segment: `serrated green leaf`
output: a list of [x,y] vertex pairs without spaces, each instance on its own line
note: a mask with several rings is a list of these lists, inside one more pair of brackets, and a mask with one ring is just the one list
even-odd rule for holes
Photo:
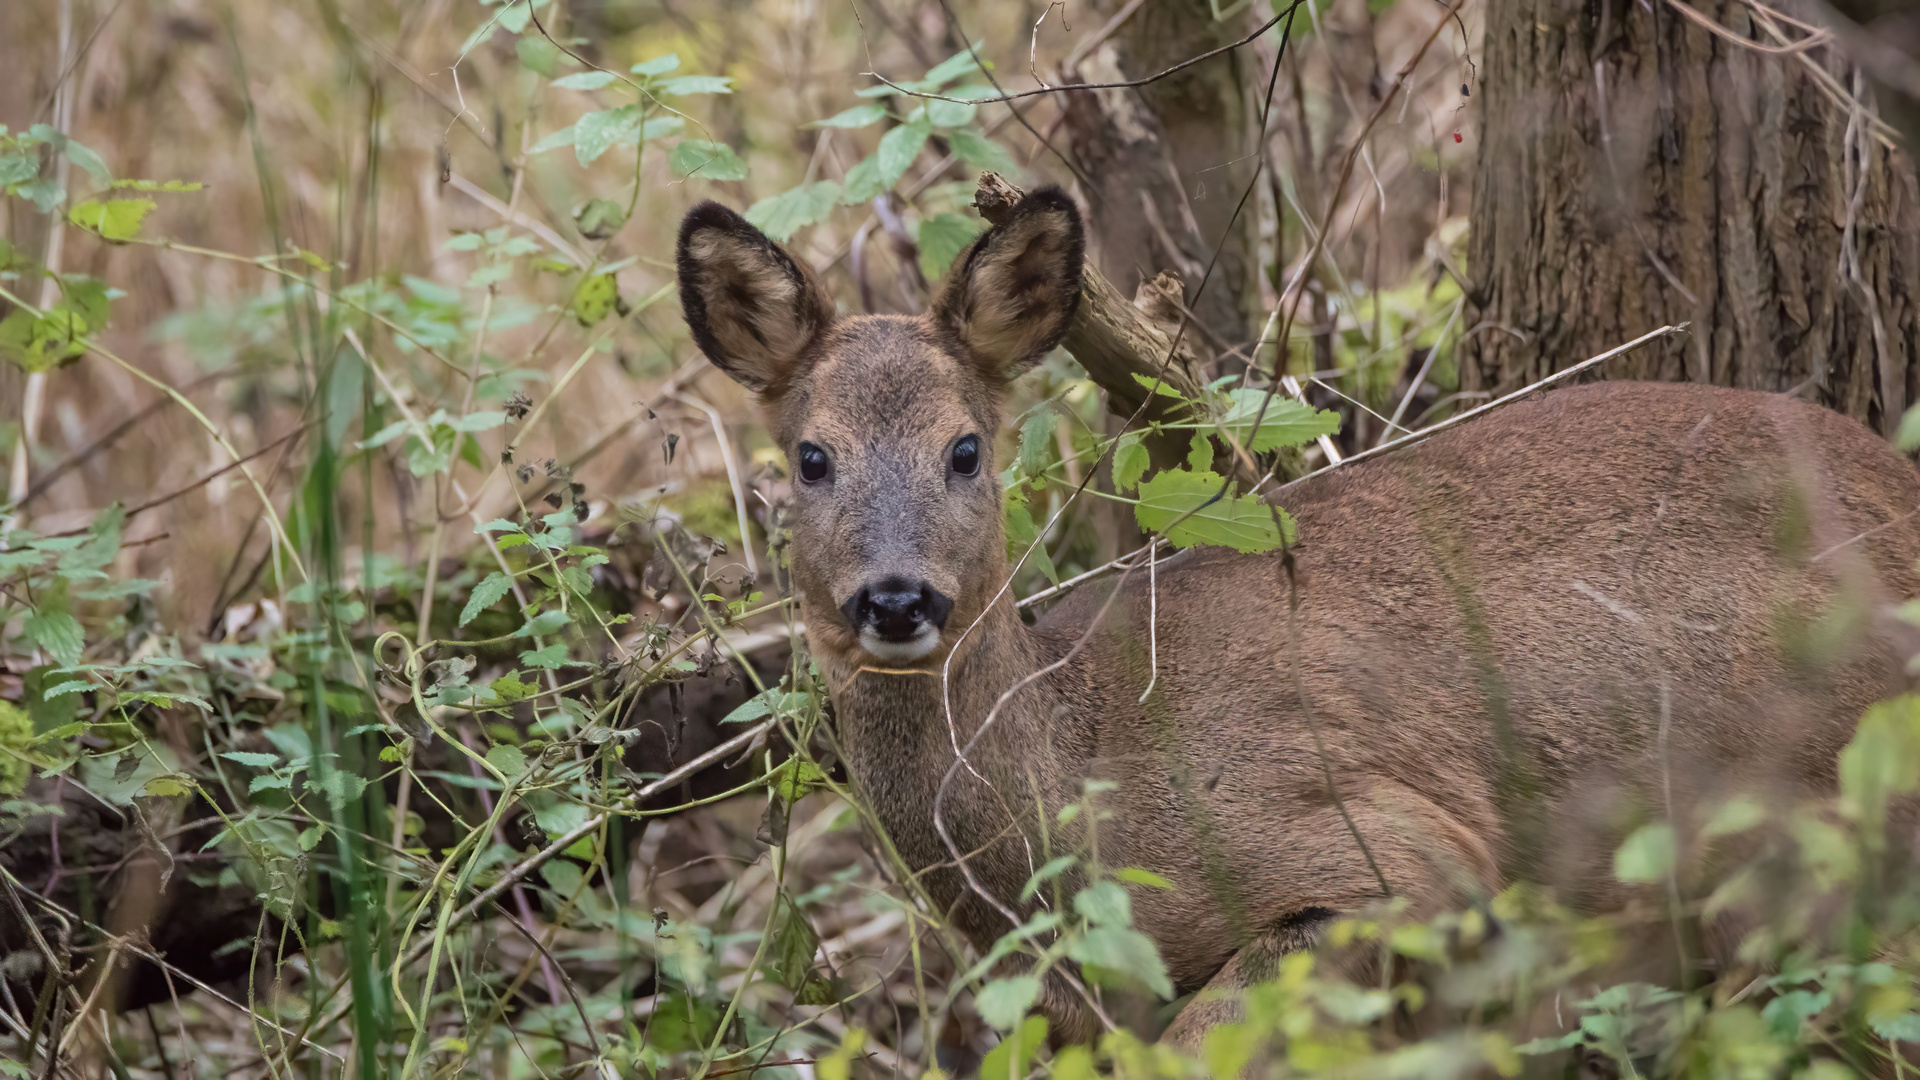
[[620,107],[586,114],[574,123],[572,141],[579,164],[587,166],[615,145],[637,143],[643,114],[638,104],[628,104]]
[[612,200],[603,198],[593,198],[580,206],[573,216],[576,226],[584,237],[594,240],[604,240],[614,235],[627,222],[627,211],[625,206]]
[[555,88],[584,91],[598,90],[614,82],[616,77],[610,72],[591,70],[572,74],[554,80],[551,85]]
[[820,127],[846,129],[864,128],[880,121],[889,114],[885,104],[869,103],[852,107],[826,119],[813,122],[810,127]]
[[887,185],[881,180],[877,155],[869,155],[848,170],[843,181],[841,199],[842,205],[853,205],[868,202],[885,190]]
[[958,213],[943,213],[922,221],[917,236],[923,275],[929,280],[936,280],[943,276],[954,261],[986,227],[984,223]]
[[291,786],[291,777],[267,774],[254,777],[249,786],[249,793],[257,793],[264,790],[288,790]]
[[1094,925],[1125,928],[1131,926],[1132,914],[1130,897],[1123,887],[1112,881],[1096,881],[1075,895],[1073,905],[1076,912]]
[[50,699],[72,693],[81,692],[92,689],[94,684],[85,680],[67,680],[42,691],[42,700]]
[[68,213],[69,220],[80,227],[96,233],[108,241],[125,242],[137,238],[144,216],[157,205],[150,199],[137,198],[133,199],[87,200],[73,206]]
[[31,153],[15,151],[0,154],[0,187],[10,187],[32,181],[37,177],[39,169],[39,159]]
[[[1252,497],[1236,495],[1218,473],[1172,468],[1140,483],[1136,517],[1143,528],[1164,534],[1174,546],[1221,545],[1248,554],[1271,551],[1294,538],[1291,518]],[[1285,536],[1274,527],[1276,512]]]
[[1185,402],[1189,400],[1177,390],[1164,380],[1136,372],[1132,373],[1132,377],[1136,382],[1156,395],[1168,397],[1181,402]]
[[497,518],[475,526],[473,531],[477,534],[492,532],[498,532],[521,533],[521,526],[514,522],[505,519]]
[[102,186],[111,186],[113,179],[110,171],[96,152],[46,124],[33,124],[28,132],[37,139],[50,145],[63,154],[75,165],[88,172],[94,181]]
[[778,982],[789,990],[797,993],[810,981],[814,960],[819,944],[818,934],[790,898],[781,897],[784,917],[775,935],[769,959]]
[[649,77],[663,75],[677,69],[681,62],[677,53],[671,53],[635,64],[630,69],[631,73]]
[[556,608],[542,612],[530,619],[514,632],[512,636],[516,638],[548,636],[569,625],[572,619],[568,612]]
[[1040,977],[1033,975],[1021,975],[991,982],[982,987],[975,999],[976,1012],[993,1027],[1002,1031],[1010,1031],[1031,1008],[1040,991]]
[[280,759],[277,754],[239,751],[229,751],[218,754],[222,758],[252,768],[271,768],[279,765]]
[[82,628],[73,615],[62,609],[44,608],[27,616],[23,622],[23,628],[28,638],[61,664],[70,665],[79,663],[84,650],[84,636]]
[[1189,453],[1186,460],[1188,467],[1198,472],[1210,470],[1213,463],[1214,451],[1212,440],[1204,430],[1196,430],[1191,436]]
[[1163,999],[1173,997],[1173,988],[1163,963],[1152,941],[1139,931],[1117,927],[1100,926],[1090,929],[1069,944],[1068,956],[1081,964],[1090,964],[1137,979]]
[[475,586],[458,620],[458,625],[462,627],[467,625],[482,612],[497,602],[511,590],[513,579],[504,572],[495,571]]
[[510,781],[514,780],[527,770],[527,765],[524,753],[517,747],[503,743],[492,746],[485,755],[486,761],[496,769]]
[[1020,477],[1029,479],[1040,477],[1056,456],[1054,433],[1057,420],[1056,414],[1050,409],[1042,408],[1026,419],[1020,427],[1018,464]]
[[[1340,414],[1329,410],[1317,410],[1297,400],[1276,395],[1269,400],[1265,390],[1243,389],[1230,392],[1230,404],[1220,425],[1236,440],[1252,452],[1264,452],[1283,447],[1300,446],[1339,430]],[[1254,422],[1257,416],[1260,420],[1256,431]],[[1266,411],[1261,415],[1262,402]]]
[[892,187],[918,156],[931,134],[931,125],[922,119],[897,126],[883,136],[876,152],[878,178],[883,189]]
[[1142,433],[1135,429],[1118,436],[1112,461],[1112,471],[1115,488],[1120,491],[1132,490],[1145,474],[1151,463],[1150,454],[1144,445]]
[[777,242],[785,242],[797,229],[825,220],[841,200],[841,186],[834,181],[825,180],[810,184],[804,184],[781,194],[754,203],[746,212],[745,218]]
[[524,651],[520,654],[519,661],[524,666],[546,670],[558,669],[568,663],[568,651],[565,643],[554,643],[540,649]]
[[411,421],[401,419],[390,424],[362,440],[358,444],[360,449],[372,449],[383,445],[410,429]]
[[715,181],[743,181],[748,175],[746,164],[726,144],[703,140],[687,139],[676,145],[670,157],[671,168],[676,175]]

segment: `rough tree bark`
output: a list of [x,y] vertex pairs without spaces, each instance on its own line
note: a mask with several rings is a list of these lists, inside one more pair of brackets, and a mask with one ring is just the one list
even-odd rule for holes
[[[1211,281],[1192,303],[1197,321],[1212,336],[1229,346],[1251,341],[1257,329],[1258,275],[1254,214],[1243,214],[1237,225],[1231,224],[1236,200],[1254,168],[1245,75],[1251,54],[1238,49],[1139,88],[1065,94],[1067,127],[1073,153],[1087,180],[1096,265],[1125,297],[1166,269],[1178,273],[1192,299],[1216,245],[1225,237]],[[1144,77],[1243,37],[1249,28],[1242,18],[1215,22],[1207,0],[1149,0],[1137,6],[1106,40],[1083,57],[1069,77],[1095,84]],[[1100,27],[1127,6],[1122,0],[1097,0],[1076,16]]]
[[[1692,333],[1614,362],[1609,377],[1685,380],[1777,391],[1801,388],[1810,396],[1888,432],[1920,390],[1920,208],[1912,159],[1872,137],[1859,113],[1835,99],[1856,77],[1831,47],[1771,56],[1711,33],[1671,1],[1490,0],[1483,57],[1479,165],[1474,191],[1470,267],[1478,316],[1461,363],[1464,389],[1510,390],[1662,324],[1692,321]],[[1691,8],[1737,37],[1771,45],[1777,42],[1740,0],[1697,0]],[[1814,5],[1788,0],[1779,7],[1805,19]]]

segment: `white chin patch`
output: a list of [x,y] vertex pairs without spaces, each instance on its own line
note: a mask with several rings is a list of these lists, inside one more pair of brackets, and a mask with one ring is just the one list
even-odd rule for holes
[[859,641],[862,648],[878,659],[886,662],[903,663],[915,661],[927,655],[934,650],[939,641],[940,631],[930,624],[922,624],[910,640],[902,642],[886,641],[871,629],[862,629],[859,634]]

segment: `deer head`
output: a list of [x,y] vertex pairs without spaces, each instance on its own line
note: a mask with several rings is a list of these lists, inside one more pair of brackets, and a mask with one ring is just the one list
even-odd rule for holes
[[1078,303],[1085,242],[1080,216],[1067,194],[1051,187],[1036,190],[957,259],[930,312],[919,316],[837,316],[832,299],[805,265],[734,212],[706,201],[687,215],[679,235],[677,265],[684,313],[696,343],[716,366],[759,396],[771,432],[787,454],[793,479],[794,579],[815,645],[858,661],[897,665],[938,662],[959,632],[986,608],[1004,577],[1005,555],[994,447],[1005,386],[1055,345],[1069,327]]

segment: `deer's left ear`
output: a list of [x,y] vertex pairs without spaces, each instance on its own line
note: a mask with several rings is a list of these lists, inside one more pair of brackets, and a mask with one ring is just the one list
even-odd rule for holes
[[999,377],[1011,379],[1046,354],[1068,331],[1079,302],[1086,243],[1081,217],[1071,198],[1057,186],[1046,186],[1027,195],[1008,214],[961,255],[933,307],[933,317],[955,335],[977,364]]

